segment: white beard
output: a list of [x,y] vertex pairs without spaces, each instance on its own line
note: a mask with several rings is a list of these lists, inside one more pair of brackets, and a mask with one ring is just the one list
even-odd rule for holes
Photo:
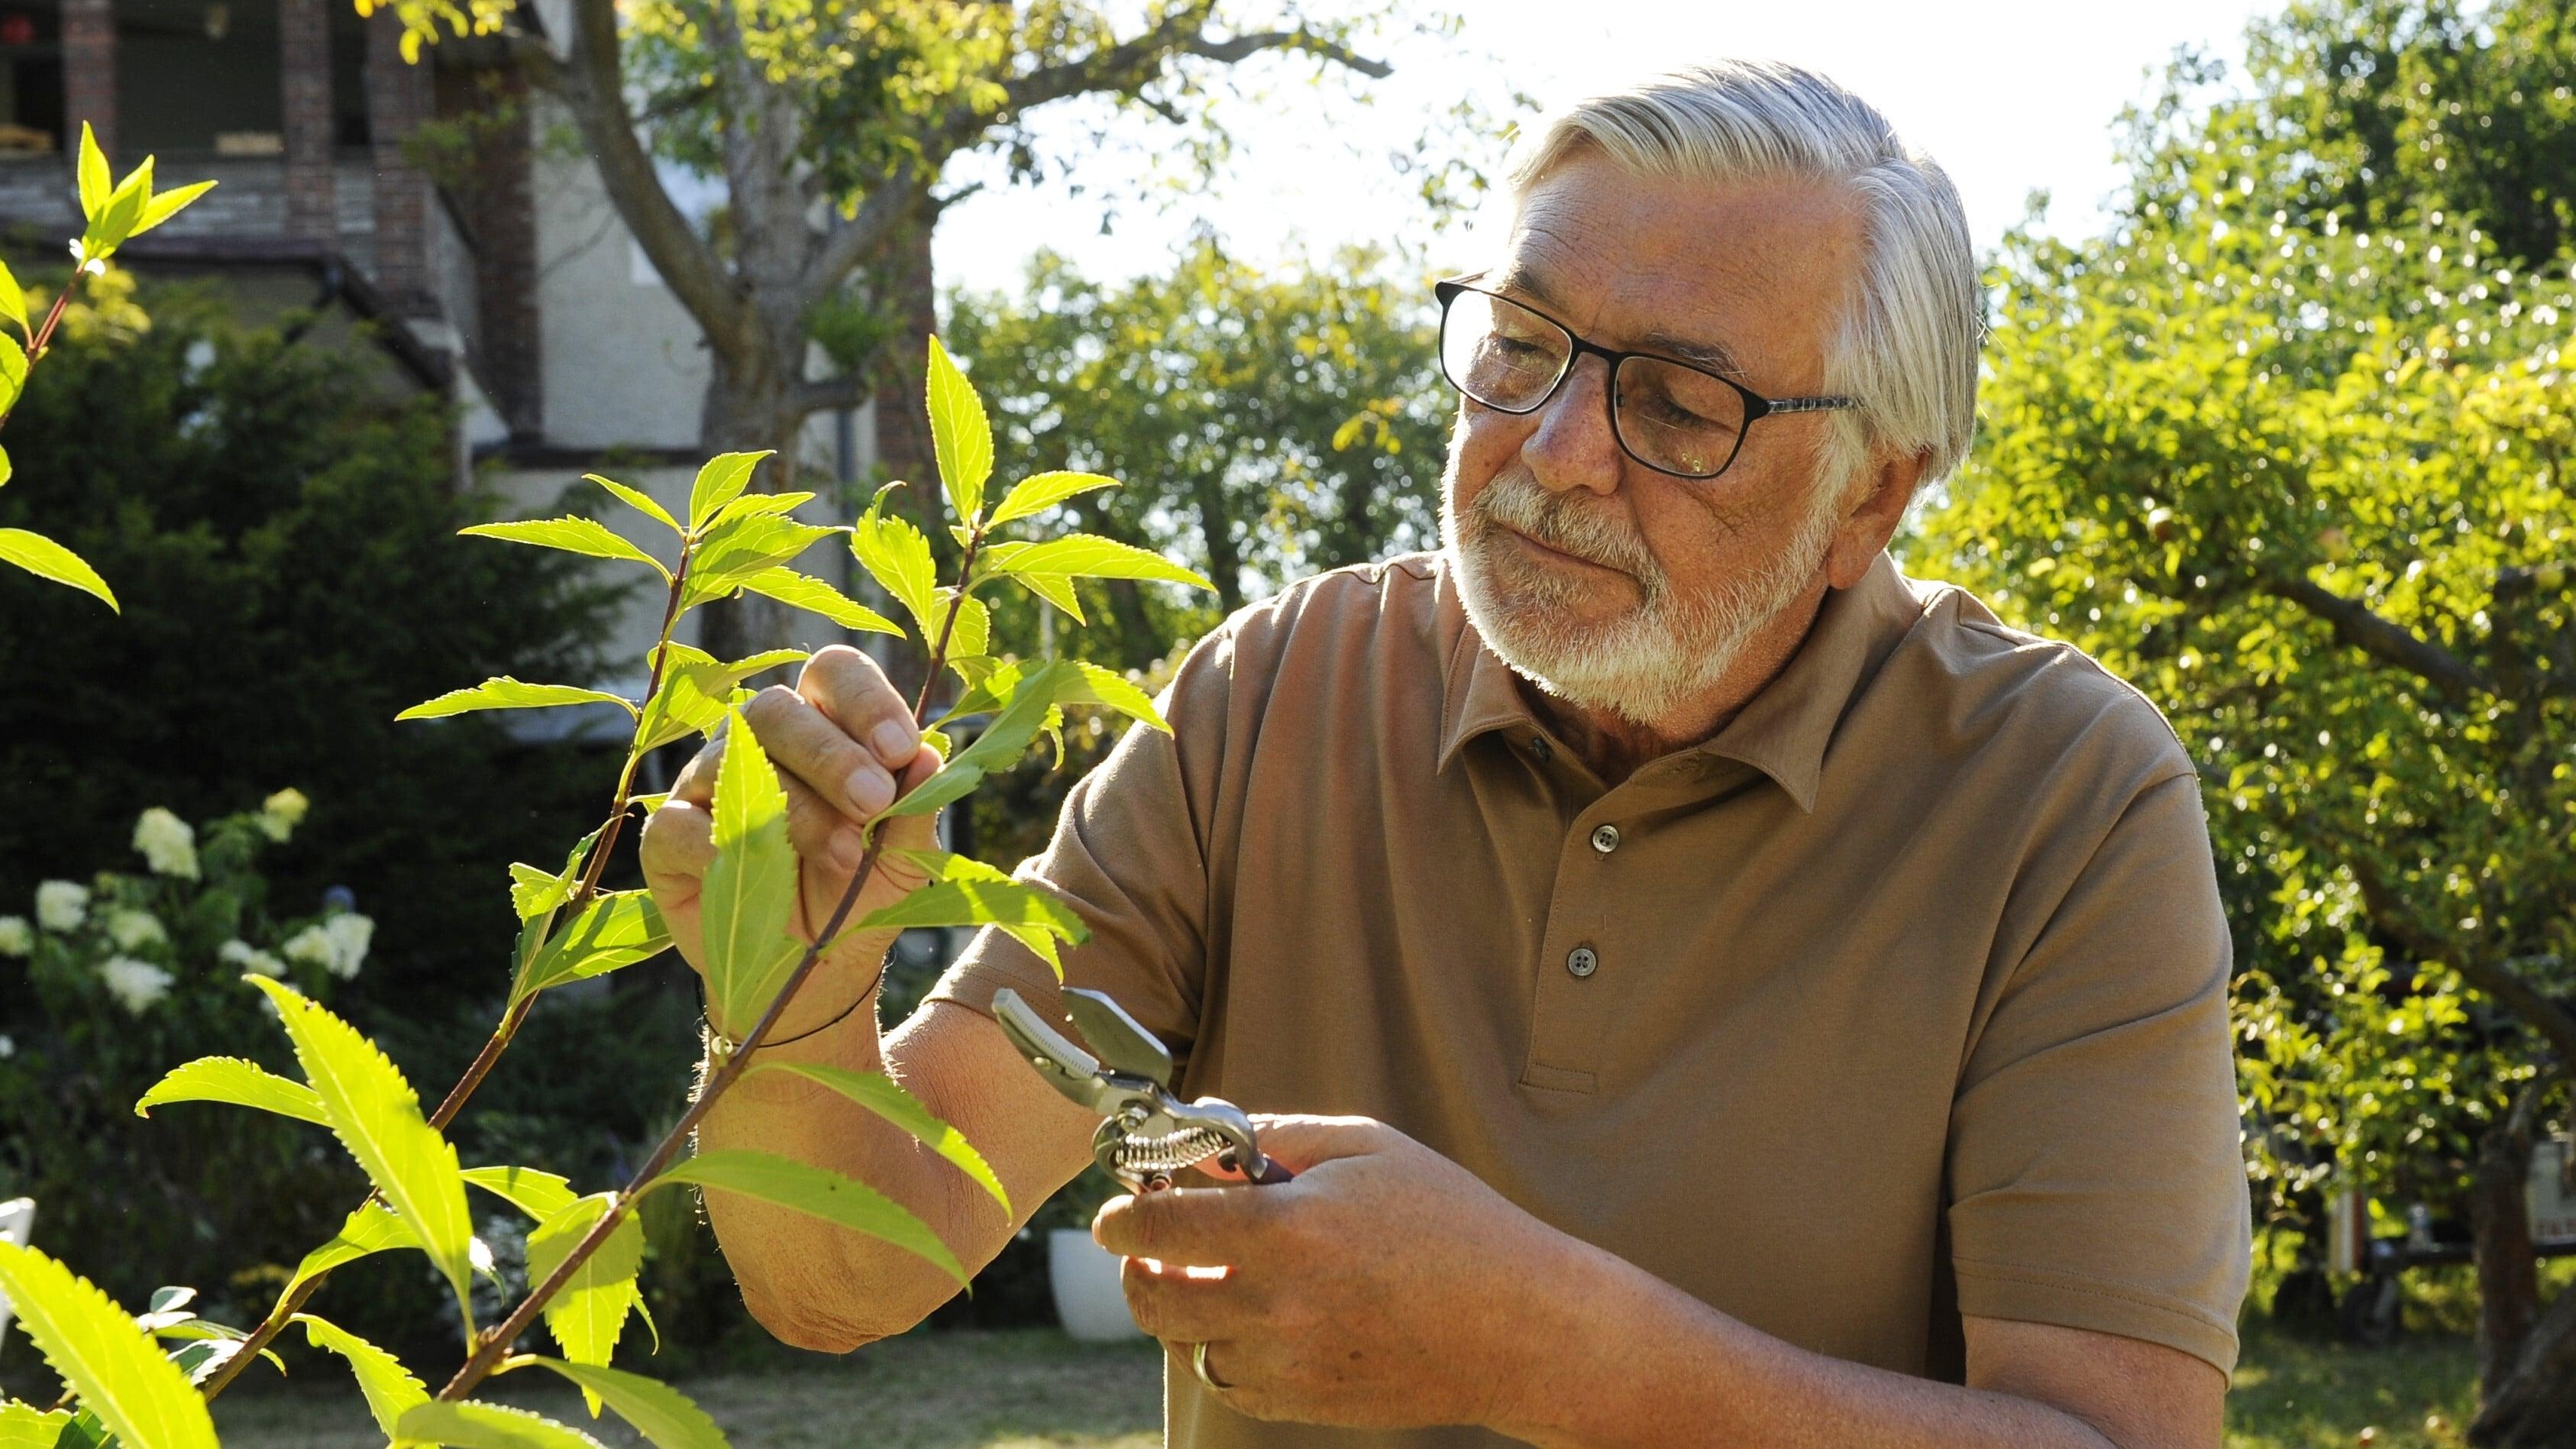
[[[1463,518],[1457,506],[1454,454],[1444,484],[1444,538],[1468,617],[1500,659],[1538,688],[1580,708],[1605,712],[1651,728],[1695,696],[1712,689],[1738,661],[1745,647],[1805,590],[1820,568],[1839,522],[1841,488],[1823,485],[1787,548],[1757,571],[1736,577],[1706,596],[1677,599],[1669,578],[1633,531],[1544,488],[1518,461],[1478,491]],[[1614,569],[1635,581],[1644,598],[1637,608],[1607,623],[1586,624],[1569,616],[1584,595],[1583,586],[1528,562],[1517,544],[1501,535],[1505,525],[1564,553]]]

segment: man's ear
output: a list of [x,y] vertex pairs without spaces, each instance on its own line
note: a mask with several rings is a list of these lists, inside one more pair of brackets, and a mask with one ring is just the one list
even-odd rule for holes
[[1927,463],[1927,453],[1873,455],[1867,483],[1836,531],[1828,551],[1825,567],[1828,585],[1844,590],[1857,584],[1897,530]]

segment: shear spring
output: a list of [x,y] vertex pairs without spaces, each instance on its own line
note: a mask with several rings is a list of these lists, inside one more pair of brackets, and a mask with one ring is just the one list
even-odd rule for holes
[[1231,1144],[1223,1134],[1205,1127],[1188,1127],[1160,1136],[1124,1137],[1111,1150],[1112,1170],[1141,1178],[1183,1170],[1225,1150]]

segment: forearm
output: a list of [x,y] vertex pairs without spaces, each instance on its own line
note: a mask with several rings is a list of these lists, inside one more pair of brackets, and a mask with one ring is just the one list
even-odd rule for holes
[[1921,1379],[1802,1350],[1735,1320],[1597,1248],[1565,1238],[1559,1271],[1531,1276],[1542,1288],[1537,1332],[1526,1336],[1532,1368],[1496,1429],[1551,1449],[1609,1449],[1690,1444],[1850,1446],[1854,1449],[1953,1449],[1987,1445],[2029,1449],[2123,1449],[2075,1415],[2032,1400]]
[[[729,1193],[708,1193],[708,1218],[754,1316],[782,1339],[802,1347],[839,1351],[910,1327],[956,1292],[955,1282],[916,1255],[803,1213]],[[910,1137],[831,1089],[788,1073],[756,1070],[739,1078],[700,1123],[699,1150],[745,1149],[778,1154],[866,1183],[912,1211],[964,1256],[947,1170]],[[887,1043],[880,1037],[876,991],[838,1022],[827,1025],[849,998],[819,978],[808,991],[819,999],[814,1009],[792,1008],[777,1035],[803,1038],[757,1050],[755,1064],[805,1061],[864,1073],[888,1070]]]

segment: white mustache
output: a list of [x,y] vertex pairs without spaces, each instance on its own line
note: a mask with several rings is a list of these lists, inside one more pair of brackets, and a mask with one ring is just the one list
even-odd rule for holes
[[1570,498],[1549,492],[1525,471],[1517,467],[1496,476],[1474,499],[1471,511],[1483,524],[1508,526],[1553,549],[1633,576],[1652,596],[1661,594],[1664,584],[1663,573],[1633,531],[1572,506]]

